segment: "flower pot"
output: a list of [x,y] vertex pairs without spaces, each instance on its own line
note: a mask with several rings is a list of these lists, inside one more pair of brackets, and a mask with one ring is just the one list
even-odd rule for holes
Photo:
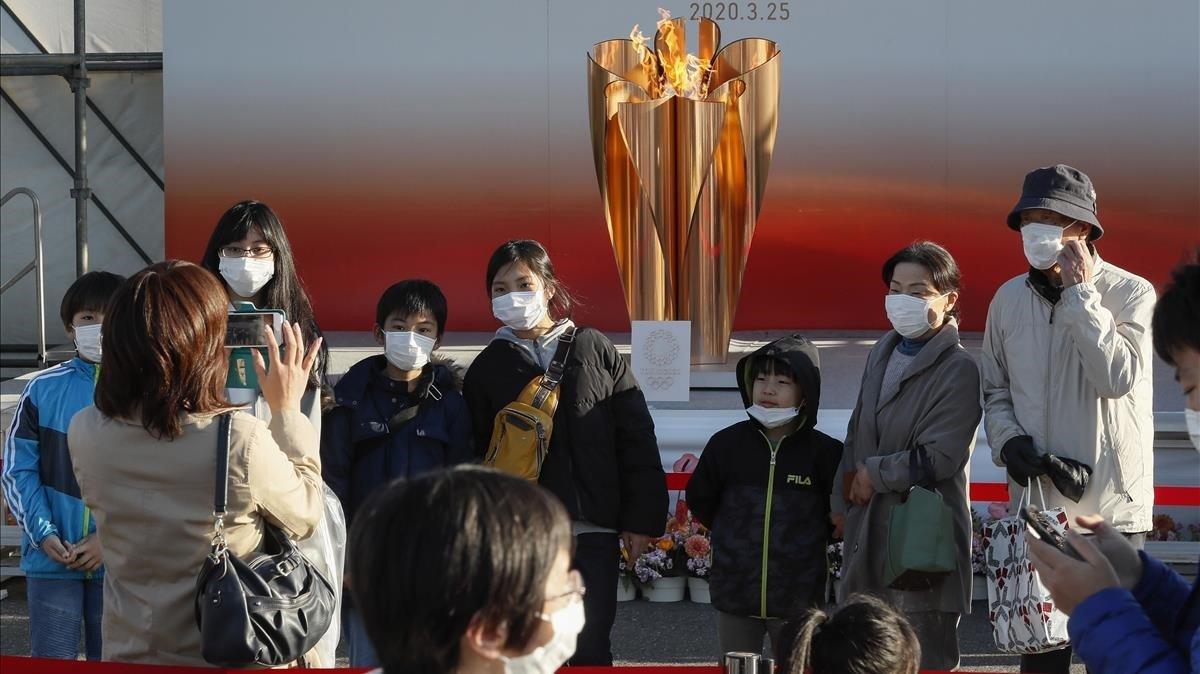
[[688,577],[687,581],[689,600],[695,603],[711,604],[709,582],[706,578]]
[[643,594],[650,602],[678,602],[683,600],[687,585],[685,576],[659,578],[649,581],[643,585]]
[[635,600],[637,596],[637,590],[632,578],[626,575],[619,575],[617,583],[616,601],[620,602]]

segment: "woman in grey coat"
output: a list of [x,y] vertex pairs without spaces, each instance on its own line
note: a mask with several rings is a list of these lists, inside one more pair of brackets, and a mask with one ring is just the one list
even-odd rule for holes
[[[971,610],[971,526],[968,491],[969,460],[981,415],[979,367],[960,344],[956,318],[960,283],[959,268],[947,250],[931,242],[917,242],[896,253],[883,266],[883,279],[889,288],[884,307],[895,329],[884,335],[871,350],[863,376],[858,400],[849,423],[842,462],[843,479],[835,482],[831,516],[836,529],[844,531],[844,569],[838,600],[858,592],[879,596],[906,615],[917,632],[922,652],[922,668],[948,670],[959,665],[957,627],[961,614]],[[932,581],[927,590],[891,589],[883,583],[891,507],[900,503],[914,483],[910,471],[910,449],[922,447],[929,461],[916,477],[920,484],[933,486],[953,513],[953,533],[957,559],[956,570]]]

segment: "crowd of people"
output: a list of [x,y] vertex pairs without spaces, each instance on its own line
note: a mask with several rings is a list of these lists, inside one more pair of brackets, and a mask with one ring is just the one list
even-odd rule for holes
[[[507,241],[487,261],[484,289],[501,328],[467,370],[437,353],[449,321],[448,300],[433,281],[408,278],[385,289],[377,303],[372,334],[384,353],[363,359],[331,383],[328,352],[279,217],[265,204],[246,200],[221,216],[198,265],[176,260],[154,264],[126,279],[101,270],[80,276],[62,298],[61,319],[78,355],[31,378],[22,394],[3,451],[3,490],[21,529],[33,656],[75,659],[82,632],[88,659],[205,666],[194,603],[196,579],[213,539],[213,495],[221,417],[228,414],[228,495],[222,535],[231,555],[252,555],[272,526],[299,543],[323,574],[342,577],[341,554],[303,541],[336,539],[343,517],[349,529],[340,622],[297,665],[330,667],[339,637],[349,645],[350,664],[398,672],[551,672],[561,665],[611,665],[619,550],[638,552],[663,533],[669,497],[650,410],[627,363],[603,332],[573,322],[574,300],[541,243]],[[1062,507],[1076,525],[1067,535],[1077,557],[1034,539],[1029,554],[1059,608],[1070,614],[1070,647],[1020,658],[1022,672],[1068,672],[1073,650],[1093,672],[1200,672],[1200,591],[1142,551],[1153,507],[1152,353],[1174,367],[1186,397],[1190,439],[1200,450],[1200,259],[1179,267],[1158,303],[1151,283],[1099,257],[1097,242],[1103,235],[1091,180],[1075,168],[1059,165],[1030,171],[1007,222],[1031,266],[999,288],[990,305],[979,363],[960,343],[961,272],[950,251],[931,241],[914,242],[882,262],[883,311],[893,326],[871,349],[844,442],[816,429],[822,383],[819,349],[800,334],[775,340],[738,362],[735,372],[747,418],[711,437],[687,486],[686,505],[713,536],[711,590],[720,651],[763,652],[764,635],[786,673],[906,672],[959,666],[958,622],[971,606],[971,522],[968,467],[982,419],[995,464],[1005,467],[1014,504],[1037,482],[1042,508]],[[940,494],[954,561],[948,572],[895,575],[888,557],[892,513],[918,486]],[[553,419],[531,479],[488,467],[510,439],[501,436],[531,390],[533,428],[541,410]],[[257,308],[283,312],[282,343],[267,329],[261,349],[227,341],[229,313]],[[844,538],[844,571],[835,608],[824,607],[828,543]]]

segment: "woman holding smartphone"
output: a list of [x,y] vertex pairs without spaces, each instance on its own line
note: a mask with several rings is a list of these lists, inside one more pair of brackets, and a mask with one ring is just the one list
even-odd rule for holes
[[549,448],[538,482],[561,499],[570,515],[575,543],[575,564],[588,588],[585,601],[586,622],[571,663],[575,665],[612,665],[609,633],[615,618],[619,535],[631,551],[643,551],[651,537],[663,534],[669,500],[653,425],[644,397],[626,363],[609,339],[595,329],[576,326],[570,317],[573,303],[570,293],[557,276],[546,250],[534,240],[513,240],[502,245],[493,253],[486,270],[486,286],[496,318],[504,325],[467,371],[463,392],[471,412],[477,453],[487,450],[496,414],[514,400],[533,378],[545,374],[555,355],[561,335],[575,333],[565,365]]

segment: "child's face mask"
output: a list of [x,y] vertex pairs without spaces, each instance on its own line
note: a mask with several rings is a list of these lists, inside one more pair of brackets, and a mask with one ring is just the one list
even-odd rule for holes
[[524,292],[513,292],[493,298],[492,305],[494,316],[503,323],[514,330],[529,330],[540,324],[548,312],[544,290]]
[[74,339],[78,355],[85,360],[94,363],[99,363],[101,359],[102,324],[96,323],[91,325],[73,326]]
[[432,352],[436,344],[435,340],[419,333],[408,331],[384,331],[385,343],[385,355],[389,363],[398,369],[404,371],[409,371],[421,369],[428,363]]

